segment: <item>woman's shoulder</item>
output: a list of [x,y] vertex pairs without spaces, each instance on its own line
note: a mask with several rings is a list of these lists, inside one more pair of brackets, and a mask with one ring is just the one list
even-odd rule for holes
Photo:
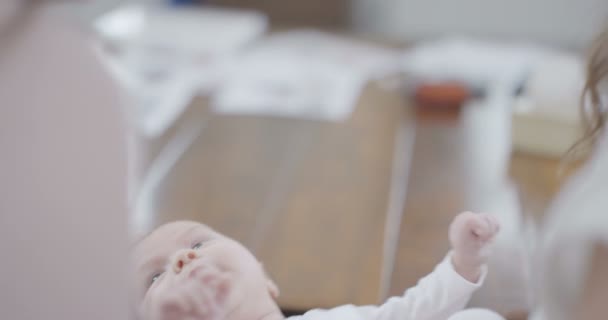
[[543,228],[547,236],[556,233],[563,235],[568,234],[579,236],[586,234],[605,233],[608,238],[608,135],[604,134],[602,138],[598,140],[595,151],[588,161],[563,187],[552,203],[543,222]]

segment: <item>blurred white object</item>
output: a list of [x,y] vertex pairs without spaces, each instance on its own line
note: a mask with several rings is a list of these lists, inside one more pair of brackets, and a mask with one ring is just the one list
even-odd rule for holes
[[154,223],[157,223],[158,217],[157,205],[159,200],[159,189],[164,183],[165,179],[200,135],[205,126],[205,123],[188,123],[180,126],[175,134],[169,142],[163,146],[158,155],[148,166],[147,174],[142,179],[138,191],[132,198],[132,210],[129,221],[129,225],[132,236],[137,240],[155,228]]
[[267,28],[267,20],[266,16],[255,11],[199,7],[175,8],[147,7],[132,5],[123,7],[102,16],[96,21],[95,26],[99,33],[109,40],[127,44],[136,44],[144,46],[159,46],[169,48],[187,53],[204,54],[217,54],[231,52],[263,34]]
[[128,41],[133,39],[144,30],[145,18],[145,9],[141,6],[131,5],[110,12],[102,16],[96,21],[94,22],[94,26],[99,33],[105,37],[114,41]]
[[155,212],[156,191],[182,155],[198,137],[204,125],[201,117],[189,113],[187,117],[181,117],[197,93],[209,91],[220,82],[224,63],[237,51],[265,33],[268,21],[264,15],[250,11],[224,10],[210,8],[186,9],[174,9],[133,5],[122,7],[101,17],[96,22],[94,26],[106,45],[100,51],[103,60],[134,101],[128,111],[136,131],[130,142],[131,151],[135,158],[131,199],[134,213],[130,222],[133,230],[137,233],[150,229]]
[[[562,156],[581,134],[581,128],[578,112],[579,99],[584,82],[584,69],[581,57],[537,46],[486,42],[463,38],[449,38],[423,44],[407,51],[403,58],[402,69],[416,81],[458,81],[466,83],[475,89],[483,89],[490,94],[499,91],[513,96],[508,103],[513,105],[512,140],[515,149],[550,156]],[[514,97],[515,91],[524,84],[526,88],[524,97]]]
[[167,130],[183,112],[197,92],[211,90],[221,79],[219,71],[225,60],[230,58],[233,53],[265,33],[268,21],[264,15],[251,11],[227,10],[211,8],[181,9],[151,8],[133,5],[120,8],[101,17],[95,24],[97,31],[108,44],[105,56],[113,72],[130,93],[136,102],[134,121],[143,134],[150,137],[157,137]]
[[470,309],[466,309],[458,312],[451,316],[448,320],[504,320],[504,318],[494,311],[486,309],[477,309],[474,308]]
[[475,88],[485,88],[488,83],[500,82],[506,85],[515,86],[524,79],[532,64],[538,57],[542,51],[538,48],[526,45],[502,43],[497,43],[457,37],[437,40],[421,44],[407,51],[403,57],[402,68],[408,75],[427,81],[460,81],[466,83]]
[[175,121],[188,106],[199,87],[197,76],[185,59],[176,56],[175,52],[151,49],[147,50],[137,47],[130,47],[124,49],[120,56],[113,56],[102,52],[102,57],[117,80],[126,90],[133,102],[130,106],[129,114],[132,122],[140,133],[147,137],[153,138],[161,136]]
[[525,96],[516,100],[513,116],[513,138],[514,148],[518,150],[546,156],[561,157],[582,135],[582,124],[579,112],[582,93],[585,81],[584,63],[582,58],[574,55],[563,53],[546,54],[532,68],[526,87]]
[[303,55],[309,58],[319,59],[330,63],[349,68],[366,77],[366,80],[381,77],[388,73],[395,72],[399,66],[400,58],[400,52],[396,50],[346,38],[332,34],[310,29],[303,29],[286,32],[278,33],[264,40],[266,44],[272,46],[291,52]]
[[493,244],[493,253],[488,261],[490,272],[483,286],[472,296],[469,306],[487,308],[499,312],[507,312],[515,310],[526,310],[530,307],[529,286],[529,273],[527,269],[526,242],[522,240],[522,216],[517,190],[510,180],[508,171],[512,152],[511,131],[511,116],[514,97],[510,85],[496,81],[490,84],[484,99],[475,99],[469,102],[462,112],[461,117],[462,138],[464,142],[462,152],[466,155],[467,187],[465,192],[466,198],[465,207],[469,210],[492,213],[500,221],[501,229]]
[[313,60],[293,54],[266,48],[249,54],[237,63],[236,67],[231,76],[212,98],[212,104],[216,112],[234,114],[298,117],[320,120],[343,120],[350,114],[356,103],[364,83],[353,71],[344,69],[324,61]]
[[304,30],[282,33],[269,37],[240,57],[230,68],[226,81],[213,96],[212,103],[215,111],[227,114],[239,114],[296,117],[319,120],[342,121],[350,115],[356,104],[362,90],[368,80],[383,73],[387,68],[394,68],[397,55],[390,50],[362,44],[320,32]]

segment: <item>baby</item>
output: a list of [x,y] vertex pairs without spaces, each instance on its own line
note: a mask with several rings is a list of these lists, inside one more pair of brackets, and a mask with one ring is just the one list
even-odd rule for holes
[[[140,319],[149,320],[284,320],[283,316],[275,301],[279,294],[277,286],[270,280],[260,262],[241,244],[199,223],[187,221],[180,221],[163,225],[138,242],[133,250],[136,274],[135,297],[137,314]],[[458,215],[450,225],[449,238],[453,249],[434,271],[419,281],[416,286],[407,290],[403,296],[393,297],[382,305],[358,307],[350,305],[328,310],[313,310],[293,320],[322,320],[329,319],[352,320],[406,320],[465,319],[458,312],[464,308],[473,292],[481,285],[486,274],[485,259],[487,246],[498,232],[499,226],[495,218],[489,215],[466,212]]]

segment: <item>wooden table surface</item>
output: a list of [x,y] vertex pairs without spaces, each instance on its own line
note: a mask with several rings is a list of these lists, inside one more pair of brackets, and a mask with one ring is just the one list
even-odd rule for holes
[[[197,99],[180,121],[203,121],[204,128],[200,136],[181,159],[163,184],[159,194],[156,224],[178,219],[192,219],[206,223],[243,243],[257,255],[281,289],[280,307],[290,310],[304,310],[350,303],[359,304],[378,303],[390,294],[400,294],[432,269],[448,250],[447,228],[454,215],[468,207],[472,187],[479,172],[471,169],[471,145],[472,133],[486,134],[481,117],[474,121],[459,114],[437,115],[430,112],[415,113],[399,93],[384,91],[374,85],[368,85],[350,119],[342,123],[321,122],[282,118],[219,115],[211,112],[205,99]],[[515,153],[508,172],[526,196],[522,197],[524,210],[541,212],[559,185],[556,175],[557,161]],[[152,147],[151,154],[159,152]]]
[[[286,309],[304,310],[313,307],[329,307],[346,303],[366,304],[378,302],[387,285],[382,286],[386,221],[394,167],[393,162],[397,133],[407,125],[408,118],[400,94],[385,92],[370,84],[350,119],[342,123],[324,122],[282,118],[218,115],[210,112],[204,99],[198,99],[191,108],[197,111],[205,125],[201,135],[184,155],[163,185],[160,195],[157,224],[176,219],[192,219],[206,223],[245,244],[257,255],[281,289],[280,306]],[[185,117],[194,117],[191,110]]]

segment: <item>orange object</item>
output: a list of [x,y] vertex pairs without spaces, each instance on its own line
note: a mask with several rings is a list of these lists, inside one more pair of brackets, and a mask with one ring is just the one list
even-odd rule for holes
[[468,100],[472,97],[472,93],[467,86],[457,82],[447,82],[443,83],[422,84],[416,88],[414,95],[414,99],[419,106],[424,107],[458,108],[459,108]]

